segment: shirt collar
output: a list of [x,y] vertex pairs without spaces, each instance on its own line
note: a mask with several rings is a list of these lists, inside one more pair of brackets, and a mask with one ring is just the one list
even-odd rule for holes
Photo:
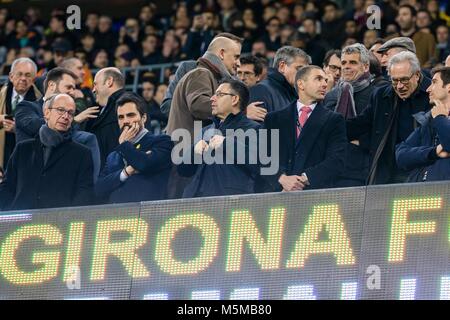
[[[303,106],[307,106],[306,105],[302,103],[298,100],[297,101],[297,110],[299,115],[301,111],[300,111]],[[310,105],[308,105],[311,109],[311,113],[312,113],[317,105],[317,102],[314,103]]]
[[17,93],[17,92],[13,87],[12,96],[12,100],[10,101],[14,101],[15,100],[17,95],[19,95],[20,98],[19,98],[18,102],[20,103],[24,98],[24,96]]

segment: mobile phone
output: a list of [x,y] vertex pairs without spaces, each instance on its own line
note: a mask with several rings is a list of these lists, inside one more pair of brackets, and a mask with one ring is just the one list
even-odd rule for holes
[[10,115],[5,115],[4,118],[8,120],[14,120],[14,116]]

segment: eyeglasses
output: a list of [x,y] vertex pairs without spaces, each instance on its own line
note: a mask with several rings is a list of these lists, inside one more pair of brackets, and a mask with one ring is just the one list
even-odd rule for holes
[[67,115],[71,118],[73,118],[75,115],[75,111],[71,110],[67,110],[61,107],[56,108],[50,107],[47,109],[52,110],[56,110],[57,114],[61,116],[65,115],[67,112]]
[[237,74],[240,77],[247,77],[254,76],[255,74],[254,72],[244,71],[246,72],[238,71]]
[[214,95],[218,97],[222,97],[228,95],[232,96],[236,96],[235,94],[222,92],[218,91],[214,94]]
[[392,81],[393,86],[397,86],[399,82],[403,84],[403,85],[407,85],[411,79],[416,73],[413,73],[410,77],[406,77],[398,79],[395,79],[391,78],[391,83]]

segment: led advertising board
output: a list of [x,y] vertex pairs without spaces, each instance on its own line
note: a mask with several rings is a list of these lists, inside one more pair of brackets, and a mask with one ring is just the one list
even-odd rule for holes
[[448,211],[449,183],[429,183],[325,190],[151,202],[131,204],[3,213],[0,217],[0,299],[369,299],[450,299],[449,226]]

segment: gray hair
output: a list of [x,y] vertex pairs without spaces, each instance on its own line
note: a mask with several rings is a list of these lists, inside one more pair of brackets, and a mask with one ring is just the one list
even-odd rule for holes
[[23,63],[27,63],[31,64],[34,70],[34,75],[38,74],[37,73],[37,67],[33,60],[32,60],[29,58],[25,57],[21,57],[13,61],[12,65],[11,66],[11,72],[14,72],[15,67],[19,64]]
[[396,54],[389,59],[388,64],[388,69],[387,67],[388,72],[389,72],[392,66],[399,63],[406,61],[408,61],[410,65],[412,73],[415,73],[420,71],[420,63],[416,55],[413,53],[409,51],[403,51],[401,52]]
[[359,59],[362,64],[367,64],[367,66],[370,62],[369,52],[365,46],[359,43],[356,43],[345,47],[342,51],[342,55],[345,54],[350,54],[357,53],[361,56],[360,57]]
[[292,64],[294,62],[295,58],[300,57],[304,59],[307,63],[308,64],[312,64],[312,60],[310,56],[305,52],[302,49],[296,48],[292,46],[283,46],[282,48],[278,49],[276,53],[274,58],[273,65],[274,68],[278,68],[281,61],[283,61],[288,65]]
[[44,112],[45,109],[52,108],[54,103],[54,102],[58,96],[65,96],[70,97],[73,101],[74,99],[70,95],[63,93],[57,93],[53,94],[45,100],[45,101],[42,107]]

